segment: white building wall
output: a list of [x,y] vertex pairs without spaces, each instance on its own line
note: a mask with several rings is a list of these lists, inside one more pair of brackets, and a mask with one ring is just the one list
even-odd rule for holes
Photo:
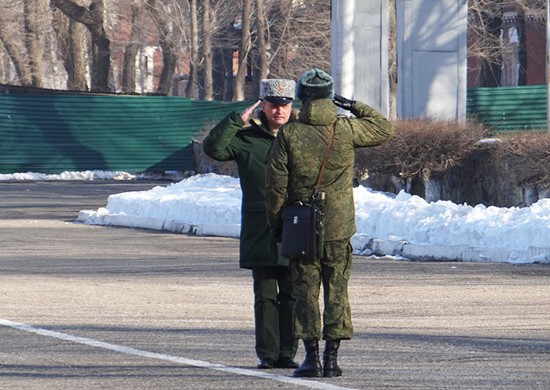
[[[466,117],[466,87],[467,61],[466,52],[467,0],[397,0],[397,64],[398,76],[396,101],[398,118],[427,118],[463,121]],[[343,96],[364,101],[389,117],[389,84],[388,65],[389,11],[388,0],[332,0],[331,73],[335,80],[335,91]]]
[[331,73],[335,81],[335,92],[346,97],[364,101],[387,116],[389,112],[388,46],[389,21],[388,0],[332,0],[331,58]]
[[467,18],[467,0],[397,0],[397,29],[398,69],[397,110],[399,118],[426,118],[463,121],[466,117],[466,90],[467,84],[466,75],[467,65],[466,42]]

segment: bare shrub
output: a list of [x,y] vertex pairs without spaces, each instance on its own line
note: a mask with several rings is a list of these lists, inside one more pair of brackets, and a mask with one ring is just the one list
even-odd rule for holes
[[415,177],[428,178],[434,174],[442,173],[451,167],[458,166],[471,155],[476,146],[476,142],[485,137],[486,132],[482,125],[474,122],[460,123],[441,121],[413,120],[402,120],[393,122],[395,130],[395,135],[393,139],[377,147],[358,150],[356,157],[356,169],[359,175],[377,175],[392,176],[405,180]]
[[502,141],[493,155],[493,163],[499,166],[506,168],[507,177],[509,184],[518,186],[529,185],[541,186],[545,187],[550,185],[550,133],[544,132],[532,132],[510,133],[500,137]]

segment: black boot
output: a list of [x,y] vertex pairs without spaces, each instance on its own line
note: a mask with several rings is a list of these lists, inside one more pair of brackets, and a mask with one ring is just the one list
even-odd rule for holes
[[328,340],[326,342],[325,349],[323,353],[323,377],[335,377],[342,376],[342,369],[338,366],[337,361],[337,357],[338,349],[340,344],[340,340]]
[[322,368],[319,357],[319,349],[318,340],[314,339],[315,340],[305,340],[303,341],[306,353],[306,357],[302,363],[298,368],[294,370],[293,375],[295,377],[322,377]]

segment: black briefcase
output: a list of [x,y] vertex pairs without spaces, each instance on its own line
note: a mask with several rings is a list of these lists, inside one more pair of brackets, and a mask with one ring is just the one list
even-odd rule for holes
[[312,260],[319,257],[319,250],[322,250],[323,218],[323,213],[315,204],[291,204],[283,206],[282,211],[282,240],[281,244],[282,256],[291,259]]

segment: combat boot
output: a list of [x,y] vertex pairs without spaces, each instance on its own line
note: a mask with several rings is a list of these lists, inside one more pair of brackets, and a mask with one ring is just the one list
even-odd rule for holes
[[293,375],[295,377],[322,377],[322,367],[320,362],[319,353],[319,348],[318,339],[313,340],[305,340],[303,341],[306,353],[306,357],[302,363],[298,368],[294,370]]
[[337,377],[342,376],[342,369],[338,366],[337,361],[337,357],[338,349],[340,344],[340,340],[327,340],[323,354],[323,377]]

